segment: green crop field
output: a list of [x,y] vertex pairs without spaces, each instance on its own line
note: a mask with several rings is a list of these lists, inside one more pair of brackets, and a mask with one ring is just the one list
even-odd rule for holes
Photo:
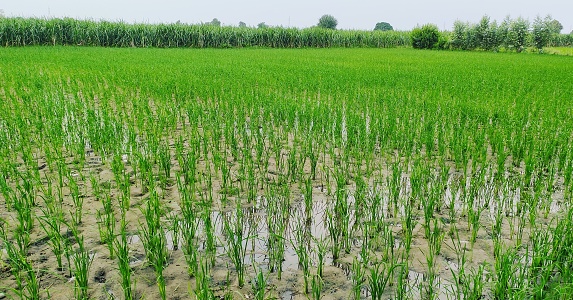
[[58,46],[48,47],[0,48],[0,293],[15,299],[376,299],[569,299],[573,298],[573,58],[566,56],[476,52],[420,51],[408,49],[151,49]]

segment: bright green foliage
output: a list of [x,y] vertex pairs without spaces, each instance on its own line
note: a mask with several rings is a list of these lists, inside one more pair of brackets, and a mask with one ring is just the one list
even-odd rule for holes
[[527,44],[527,38],[529,31],[530,25],[528,20],[527,20],[520,17],[512,21],[509,25],[509,31],[506,40],[506,44],[508,49],[517,51],[518,52],[522,52],[525,48]]
[[421,27],[413,29],[411,33],[412,46],[416,49],[433,49],[438,42],[440,35],[439,30],[436,25],[431,24],[427,24]]
[[334,16],[330,15],[326,14],[328,15],[324,15],[320,18],[318,23],[317,26],[321,28],[330,29],[336,29],[337,24],[338,26],[338,22],[337,20]]
[[68,18],[64,19],[41,19],[5,18],[0,20],[0,46],[61,45],[70,45],[116,47],[147,47],[170,48],[181,47],[206,48],[249,47],[294,48],[313,47],[321,48],[328,47],[375,47],[382,48],[402,46],[407,46],[411,43],[407,32],[392,32],[349,30],[329,30],[322,28],[308,28],[304,29],[273,27],[269,27],[261,22],[257,28],[253,28],[230,26],[217,26],[217,22],[210,22],[202,25],[170,24],[130,24],[119,22],[77,20]]
[[492,51],[496,51],[502,48],[509,51],[521,52],[528,46],[533,46],[540,49],[546,46],[569,46],[573,44],[573,39],[570,35],[558,34],[560,30],[560,23],[548,16],[544,19],[537,17],[530,29],[529,22],[522,18],[512,19],[508,16],[499,24],[494,20],[492,22],[488,16],[484,16],[479,23],[475,24],[460,21],[456,21],[450,36],[452,40],[450,48],[462,50],[471,50],[478,49]]
[[533,23],[532,28],[532,38],[534,46],[540,51],[547,45],[550,39],[552,32],[551,23],[551,19],[548,15],[545,19],[541,19],[541,17],[537,16]]

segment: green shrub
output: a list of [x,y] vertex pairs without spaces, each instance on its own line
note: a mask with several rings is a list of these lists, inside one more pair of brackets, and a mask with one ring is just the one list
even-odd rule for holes
[[416,49],[432,49],[436,46],[438,42],[440,37],[440,33],[438,27],[433,24],[427,24],[421,27],[418,27],[412,30],[411,35],[412,46]]
[[439,34],[439,38],[437,43],[435,44],[435,48],[438,49],[443,50],[447,50],[451,48],[451,43],[452,43],[449,35],[443,34]]

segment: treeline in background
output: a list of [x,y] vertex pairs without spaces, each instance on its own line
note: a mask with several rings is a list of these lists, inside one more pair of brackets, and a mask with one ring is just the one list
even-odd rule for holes
[[457,21],[454,23],[453,30],[449,35],[449,48],[461,50],[474,50],[476,49],[497,51],[501,48],[511,51],[521,52],[528,47],[534,47],[538,49],[545,47],[565,47],[573,45],[573,32],[570,34],[561,34],[563,27],[560,22],[548,16],[544,18],[538,17],[532,22],[526,19],[519,17],[515,19],[507,17],[500,23],[494,20],[492,21],[488,16],[484,16],[478,23],[472,23]]
[[114,47],[146,47],[169,48],[184,47],[199,48],[260,47],[280,48],[331,47],[361,47],[380,48],[405,47],[443,49],[496,51],[501,50],[521,52],[528,47],[567,47],[573,45],[573,34],[561,34],[562,27],[559,22],[548,17],[544,19],[536,18],[534,22],[521,18],[513,19],[507,18],[500,23],[485,16],[477,23],[455,22],[452,31],[441,31],[434,25],[429,24],[409,31],[394,31],[388,23],[388,30],[336,30],[336,20],[331,16],[327,16],[333,19],[333,26],[317,26],[305,29],[262,26],[255,27],[237,26],[220,26],[220,23],[188,24],[179,23],[165,24],[133,24],[122,22],[117,22],[51,18],[26,18],[18,17],[0,18],[0,46],[20,46],[68,45]]

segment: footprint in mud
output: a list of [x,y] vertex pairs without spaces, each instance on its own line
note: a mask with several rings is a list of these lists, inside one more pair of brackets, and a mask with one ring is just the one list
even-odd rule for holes
[[94,277],[94,281],[98,283],[105,283],[106,281],[106,273],[105,269],[101,268],[96,272],[96,273]]

